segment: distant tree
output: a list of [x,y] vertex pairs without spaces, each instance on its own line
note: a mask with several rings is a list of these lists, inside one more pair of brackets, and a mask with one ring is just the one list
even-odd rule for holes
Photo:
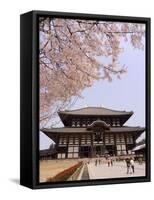
[[[130,42],[134,48],[142,49],[143,45],[142,43],[145,32],[145,27],[143,24],[127,23],[113,22],[77,20],[70,19],[46,18],[42,17],[39,22],[40,40],[39,55],[40,77],[40,122],[43,123],[47,121],[52,117],[54,117],[55,113],[60,109],[66,108],[71,103],[72,97],[80,96],[81,92],[87,87],[91,87],[95,80],[106,79],[111,82],[114,75],[118,78],[126,71],[126,66],[121,66],[118,62],[118,57],[124,50],[120,44],[122,40]],[[100,62],[99,56],[104,56],[110,59],[108,64]]]

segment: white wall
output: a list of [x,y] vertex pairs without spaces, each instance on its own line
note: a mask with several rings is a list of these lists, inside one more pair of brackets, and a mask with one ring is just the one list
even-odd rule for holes
[[[6,199],[42,199],[49,199],[53,198],[58,199],[97,199],[95,198],[104,199],[126,199],[124,200],[136,199],[145,200],[148,196],[152,196],[152,190],[154,187],[154,183],[127,184],[119,185],[115,185],[73,188],[40,190],[33,191],[20,186],[17,183],[19,179],[19,14],[32,10],[47,10],[60,11],[103,14],[150,17],[154,19],[154,15],[152,3],[152,0],[146,1],[136,0],[96,0],[92,1],[88,0],[87,1],[79,0],[74,1],[72,0],[39,0],[35,1],[29,0],[24,1],[18,0],[5,0],[0,2],[0,56],[1,60],[0,65],[0,136],[0,152],[1,156],[0,163],[0,197]],[[152,34],[154,31],[154,27],[152,27]],[[154,145],[154,141],[152,141],[152,145]],[[153,79],[152,81],[154,85]]]

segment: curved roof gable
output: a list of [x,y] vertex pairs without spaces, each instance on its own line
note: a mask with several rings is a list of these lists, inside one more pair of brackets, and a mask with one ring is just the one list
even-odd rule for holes
[[61,111],[57,112],[60,114],[71,115],[90,115],[94,116],[95,115],[102,116],[106,115],[104,116],[112,115],[110,116],[116,115],[114,116],[121,115],[132,115],[133,113],[133,111],[128,112],[126,111],[119,111],[106,108],[102,107],[87,107],[83,108],[74,110],[69,110]]
[[109,130],[110,128],[110,127],[107,123],[103,121],[98,119],[99,120],[97,120],[93,122],[92,123],[92,124],[87,126],[87,130],[92,130],[99,129],[100,130],[105,129]]

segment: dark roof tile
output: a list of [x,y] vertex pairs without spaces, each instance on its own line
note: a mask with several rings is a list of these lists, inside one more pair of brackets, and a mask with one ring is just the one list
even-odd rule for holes
[[118,116],[116,115],[132,115],[133,113],[133,111],[128,112],[126,111],[119,111],[106,108],[102,107],[87,107],[83,108],[74,110],[71,110],[59,111],[59,114],[75,115],[97,115],[101,116],[101,115],[105,116],[112,115]]
[[[92,130],[87,130],[87,128],[86,127],[82,128],[76,128],[60,127],[62,128],[58,128],[44,129],[40,130],[45,133],[75,133],[92,132]],[[122,127],[110,127],[110,130],[106,130],[106,132],[110,132],[114,133],[119,132],[144,132],[145,130],[145,128],[141,127],[134,127],[124,126]]]

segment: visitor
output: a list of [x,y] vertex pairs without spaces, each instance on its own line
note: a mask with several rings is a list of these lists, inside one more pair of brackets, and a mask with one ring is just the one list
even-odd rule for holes
[[134,163],[134,159],[132,158],[131,157],[130,162],[131,168],[133,173],[135,173]]
[[97,166],[97,158],[95,161],[95,166]]
[[108,167],[110,167],[111,161],[109,157],[107,163],[108,163]]
[[128,175],[130,171],[130,165],[131,167],[130,160],[128,157],[126,160],[127,172]]
[[139,157],[138,161],[141,166],[142,164],[142,157]]
[[111,166],[113,166],[113,159],[111,159]]

